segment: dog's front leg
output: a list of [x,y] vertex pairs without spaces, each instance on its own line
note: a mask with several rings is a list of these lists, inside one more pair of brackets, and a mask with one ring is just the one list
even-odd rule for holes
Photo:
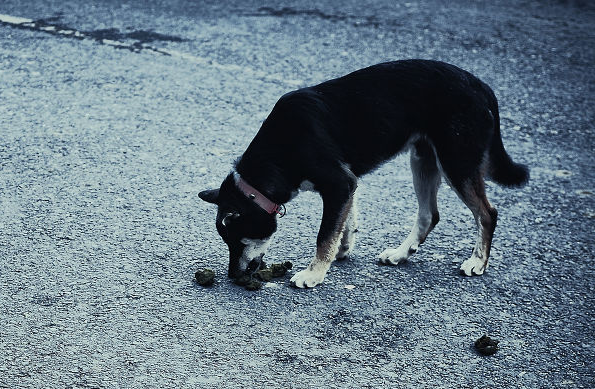
[[340,242],[338,252],[336,256],[336,260],[344,260],[348,257],[349,253],[353,250],[355,241],[355,234],[358,230],[357,198],[357,190],[353,196],[352,205],[346,220],[345,226]]
[[350,187],[343,196],[338,196],[336,192],[331,195],[321,194],[323,198],[323,216],[317,240],[317,244],[316,255],[307,268],[295,274],[291,279],[291,284],[299,288],[306,288],[313,287],[323,282],[326,274],[338,252],[340,240],[353,204],[353,194],[355,189]]

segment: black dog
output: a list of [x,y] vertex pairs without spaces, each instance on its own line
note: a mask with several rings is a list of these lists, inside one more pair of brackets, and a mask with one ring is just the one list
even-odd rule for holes
[[318,85],[288,93],[280,99],[245,152],[219,189],[199,193],[201,199],[218,205],[216,228],[230,250],[229,276],[236,277],[257,269],[277,224],[276,215],[285,211],[282,205],[293,198],[299,189],[313,189],[320,193],[323,201],[323,215],[317,239],[316,255],[307,268],[292,276],[291,283],[298,287],[312,287],[322,282],[333,260],[345,257],[352,248],[356,222],[354,198],[358,177],[369,172],[398,153],[411,148],[411,164],[414,186],[419,205],[417,220],[410,234],[399,247],[386,249],[380,255],[380,262],[396,265],[413,254],[438,222],[437,193],[442,175],[474,214],[478,230],[477,241],[471,257],[462,263],[461,270],[466,275],[482,275],[486,267],[498,214],[485,196],[484,176],[489,176],[497,183],[508,186],[522,186],[529,178],[527,167],[513,162],[504,149],[501,137],[497,99],[490,87],[468,72],[446,63],[426,60],[405,60],[375,65]]

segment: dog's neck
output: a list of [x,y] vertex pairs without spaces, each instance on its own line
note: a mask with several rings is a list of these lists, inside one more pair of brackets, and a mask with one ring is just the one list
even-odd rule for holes
[[240,178],[263,195],[267,199],[272,202],[278,204],[283,204],[287,202],[293,197],[293,193],[297,190],[297,185],[294,185],[282,172],[277,169],[273,168],[245,169],[246,166],[239,164],[233,174],[237,185]]
[[274,203],[283,204],[289,201],[297,191],[300,183],[300,177],[296,177],[297,171],[296,164],[287,154],[284,137],[280,136],[274,120],[275,115],[271,113],[253,140],[239,160],[235,163],[235,171],[247,182]]

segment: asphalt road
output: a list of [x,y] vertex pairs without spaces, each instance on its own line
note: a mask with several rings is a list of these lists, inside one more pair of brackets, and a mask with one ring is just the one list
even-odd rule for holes
[[[320,388],[595,388],[594,276],[595,164],[595,8],[587,1],[360,1],[263,3],[254,1],[1,1],[0,14],[12,16],[0,25],[0,388],[200,388],[205,387]],[[460,277],[459,264],[471,254],[475,229],[471,214],[444,183],[439,194],[440,223],[410,262],[398,267],[379,266],[375,258],[385,247],[398,245],[411,227],[416,206],[406,155],[398,157],[361,181],[358,246],[349,260],[332,267],[324,284],[309,291],[289,288],[289,276],[255,292],[246,291],[227,280],[227,252],[214,227],[215,210],[197,198],[198,191],[217,186],[250,141],[279,96],[295,88],[313,84],[377,62],[414,57],[440,59],[470,70],[493,87],[500,102],[505,147],[515,160],[531,166],[531,181],[524,189],[510,190],[490,184],[487,193],[500,214],[490,266],[483,277]],[[306,265],[313,252],[322,203],[316,195],[305,192],[288,205],[267,258],[269,262],[292,260],[295,270]],[[485,333],[500,341],[498,353],[487,358],[476,353],[472,343]],[[195,270],[207,267],[217,271],[216,285],[203,289],[193,281]],[[36,21],[15,26],[15,16]]]

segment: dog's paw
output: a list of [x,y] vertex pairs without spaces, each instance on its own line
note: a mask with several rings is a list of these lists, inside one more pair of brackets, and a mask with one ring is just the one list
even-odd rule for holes
[[464,261],[461,266],[460,269],[461,274],[468,276],[478,275],[482,275],[487,268],[487,260],[474,256]]
[[343,244],[341,245],[340,246],[338,252],[335,258],[335,259],[340,261],[343,260],[347,259],[348,256],[351,251],[352,247],[351,245],[347,244]]
[[311,269],[307,267],[307,269],[297,272],[290,280],[291,285],[298,288],[311,288],[323,282],[326,274],[326,272],[309,270]]
[[408,248],[402,245],[396,249],[387,249],[382,252],[379,256],[379,261],[384,264],[391,265],[397,265],[407,260],[411,255],[417,251],[417,247],[410,247]]
[[338,251],[335,257],[336,260],[342,260],[346,259],[353,249],[355,245],[355,232],[357,232],[357,228],[352,230],[346,230],[343,235],[339,246]]

